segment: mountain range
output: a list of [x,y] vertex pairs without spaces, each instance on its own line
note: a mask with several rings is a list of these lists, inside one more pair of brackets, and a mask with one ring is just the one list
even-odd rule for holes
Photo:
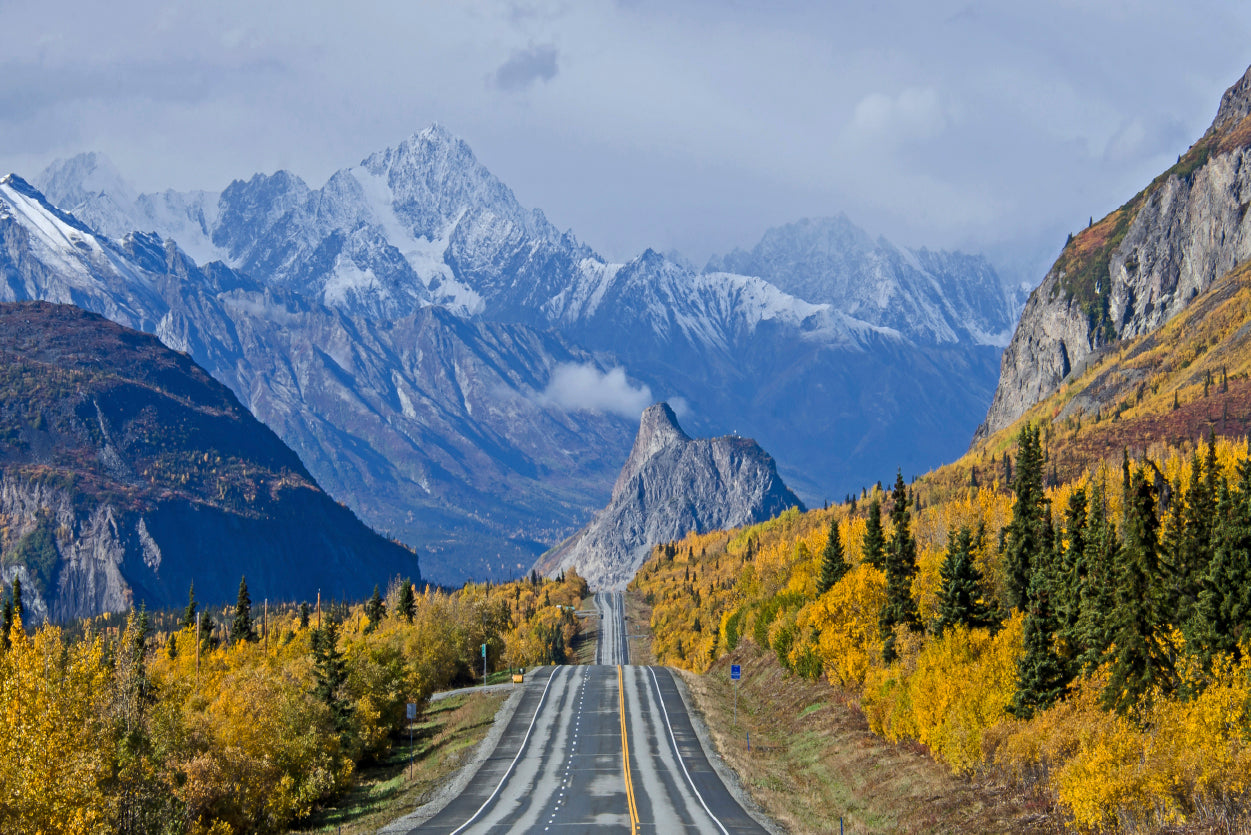
[[957,456],[990,400],[1001,349],[1014,319],[1012,299],[983,258],[900,248],[868,238],[843,218],[806,222],[770,232],[754,250],[712,259],[702,272],[649,250],[625,264],[610,263],[518,201],[461,140],[437,124],[334,175],[319,189],[284,171],[235,181],[220,192],[135,193],[100,154],[54,163],[30,184],[13,174],[0,184],[0,300],[57,300],[86,307],[188,353],[296,451],[318,482],[372,526],[418,548],[426,577],[442,582],[517,575],[604,505],[633,438],[633,417],[657,396],[669,399],[696,435],[749,434],[774,453],[781,475],[811,502],[857,489],[899,466],[916,472]]

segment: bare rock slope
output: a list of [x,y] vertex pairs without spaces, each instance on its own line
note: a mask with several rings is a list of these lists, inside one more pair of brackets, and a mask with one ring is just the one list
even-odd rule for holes
[[1079,373],[1096,353],[1117,341],[1152,333],[1230,271],[1251,257],[1251,118],[1251,69],[1223,95],[1216,118],[1205,134],[1170,168],[1116,211],[1069,240],[1059,258],[1028,300],[1016,331],[1003,356],[999,384],[990,410],[975,438],[975,442],[1007,426],[1059,388],[1068,375]]
[[541,557],[535,569],[549,575],[573,567],[596,589],[624,589],[655,545],[678,539],[689,533],[754,524],[802,503],[779,478],[773,459],[754,440],[731,435],[710,439],[690,439],[681,428],[672,409],[664,402],[645,409],[631,453],[617,479],[609,505],[595,516],[589,525]]

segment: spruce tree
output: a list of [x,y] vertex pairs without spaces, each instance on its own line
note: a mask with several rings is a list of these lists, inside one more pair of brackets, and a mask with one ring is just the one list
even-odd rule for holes
[[1219,497],[1214,534],[1215,552],[1206,570],[1189,637],[1206,666],[1218,654],[1228,654],[1241,659],[1241,644],[1251,637],[1251,459],[1238,464],[1239,490],[1232,494],[1223,482],[1217,488]]
[[1201,466],[1197,450],[1191,460],[1191,475],[1184,499],[1184,508],[1172,515],[1180,519],[1181,528],[1174,537],[1176,541],[1172,553],[1173,592],[1170,610],[1176,613],[1176,623],[1187,623],[1192,619],[1215,548],[1214,536],[1217,513],[1217,464],[1214,438],[1209,436],[1207,455]]
[[846,574],[850,567],[845,558],[843,546],[840,537],[837,520],[831,520],[827,542],[823,552],[821,572],[818,582],[818,594],[823,594],[831,588]]
[[22,622],[24,619],[24,607],[22,599],[22,591],[20,577],[14,576],[12,587],[12,595],[13,617],[15,622]]
[[1051,585],[1044,571],[1039,570],[1032,575],[1027,593],[1027,612],[1024,627],[1024,652],[1018,662],[1017,688],[1008,711],[1019,718],[1028,719],[1036,712],[1050,707],[1061,697],[1069,680],[1055,648],[1053,637],[1057,625],[1051,603]]
[[11,633],[14,622],[14,614],[12,601],[8,594],[4,593],[4,601],[2,615],[0,615],[0,629],[4,630],[0,638],[0,643],[6,651],[11,645]]
[[310,608],[308,602],[301,602],[299,609],[299,624],[301,629],[308,629],[310,622]]
[[909,497],[900,471],[897,476],[892,496],[893,500],[892,517],[893,529],[885,553],[886,599],[879,617],[880,632],[884,643],[883,659],[888,663],[898,658],[895,628],[902,625],[912,631],[921,631],[922,627],[916,601],[912,593],[912,583],[917,571],[916,556],[916,544],[910,530]]
[[1166,638],[1167,624],[1163,609],[1164,597],[1159,555],[1159,521],[1157,516],[1154,487],[1139,469],[1130,475],[1125,512],[1125,530],[1116,573],[1115,605],[1111,617],[1113,653],[1111,676],[1104,694],[1104,706],[1125,714],[1134,710],[1142,697],[1158,684],[1167,688],[1171,684],[1173,666]]
[[1063,645],[1066,660],[1073,661],[1080,651],[1081,640],[1079,632],[1083,600],[1088,594],[1087,587],[1088,573],[1086,556],[1088,507],[1085,489],[1080,488],[1073,489],[1065,510],[1063,548],[1063,554],[1060,560],[1055,592],[1055,609],[1058,635]]
[[314,671],[315,684],[314,695],[328,707],[335,729],[340,732],[345,731],[353,710],[341,691],[347,679],[347,662],[338,647],[339,624],[335,615],[331,614],[325,619],[323,627],[314,631],[313,639]]
[[367,603],[365,609],[368,620],[367,631],[371,631],[377,628],[386,615],[386,608],[380,593],[378,585],[375,585],[372,596]]
[[1080,599],[1080,615],[1074,632],[1077,668],[1085,672],[1091,672],[1101,664],[1111,643],[1109,617],[1115,604],[1116,566],[1120,545],[1114,523],[1108,518],[1105,486],[1101,483],[1095,483],[1090,499],[1086,532],[1085,559],[1087,578]]
[[251,603],[246,581],[246,577],[242,577],[239,586],[234,616],[231,628],[231,642],[248,641],[257,641],[258,637],[254,629],[250,608]]
[[881,505],[879,497],[876,493],[871,500],[866,519],[866,531],[862,544],[862,560],[880,570],[884,569],[885,538],[881,518]]
[[206,609],[202,614],[200,621],[199,639],[202,651],[209,652],[216,646],[217,642],[214,636],[214,631],[216,626],[215,621],[210,610]]
[[188,603],[185,609],[179,625],[183,629],[191,628],[195,626],[196,620],[197,603],[194,590],[194,582],[191,582],[189,589]]
[[1028,424],[1022,428],[1018,437],[1019,448],[1015,477],[1011,484],[1016,497],[1013,507],[1013,517],[1007,528],[1005,559],[1006,584],[1009,606],[1024,609],[1028,587],[1034,561],[1039,558],[1044,546],[1044,513],[1046,501],[1042,483],[1043,463],[1038,429]]
[[975,565],[973,536],[967,526],[949,532],[947,553],[940,569],[939,610],[937,629],[940,633],[951,626],[960,625],[971,628],[993,628],[998,625],[997,610],[988,601],[988,597],[982,585],[983,575]]
[[397,614],[410,624],[412,623],[415,615],[415,600],[412,585],[409,580],[404,579],[401,584],[400,596],[396,608]]

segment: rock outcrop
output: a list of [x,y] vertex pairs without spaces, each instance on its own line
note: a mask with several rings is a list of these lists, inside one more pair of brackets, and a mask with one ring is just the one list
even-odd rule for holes
[[754,440],[733,436],[694,440],[683,432],[672,409],[664,402],[649,407],[643,414],[633,448],[615,484],[609,505],[585,528],[541,557],[535,569],[549,575],[574,567],[596,589],[623,589],[646,559],[652,547],[697,532],[752,524],[769,519],[788,508],[803,505],[778,476],[773,460]]
[[1118,210],[1072,238],[1039,287],[1030,295],[1015,333],[1002,358],[1000,379],[995,397],[975,442],[1011,424],[1033,405],[1057,390],[1067,376],[1084,368],[1093,354],[1122,339],[1150,333],[1177,314],[1222,276],[1251,257],[1251,127],[1251,74],[1251,69],[1225,93],[1212,126],[1176,164]]

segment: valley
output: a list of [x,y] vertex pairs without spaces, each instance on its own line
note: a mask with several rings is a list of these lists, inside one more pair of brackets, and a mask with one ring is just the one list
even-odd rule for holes
[[760,5],[502,4],[318,9],[119,7],[108,22],[83,5],[55,20],[38,4],[5,9],[13,35],[0,77],[0,274],[0,833],[19,835],[300,835],[541,832],[856,833],[937,832],[1226,834],[1251,830],[1251,72],[1241,55],[1251,16],[1221,0],[1201,13],[1129,8]]

